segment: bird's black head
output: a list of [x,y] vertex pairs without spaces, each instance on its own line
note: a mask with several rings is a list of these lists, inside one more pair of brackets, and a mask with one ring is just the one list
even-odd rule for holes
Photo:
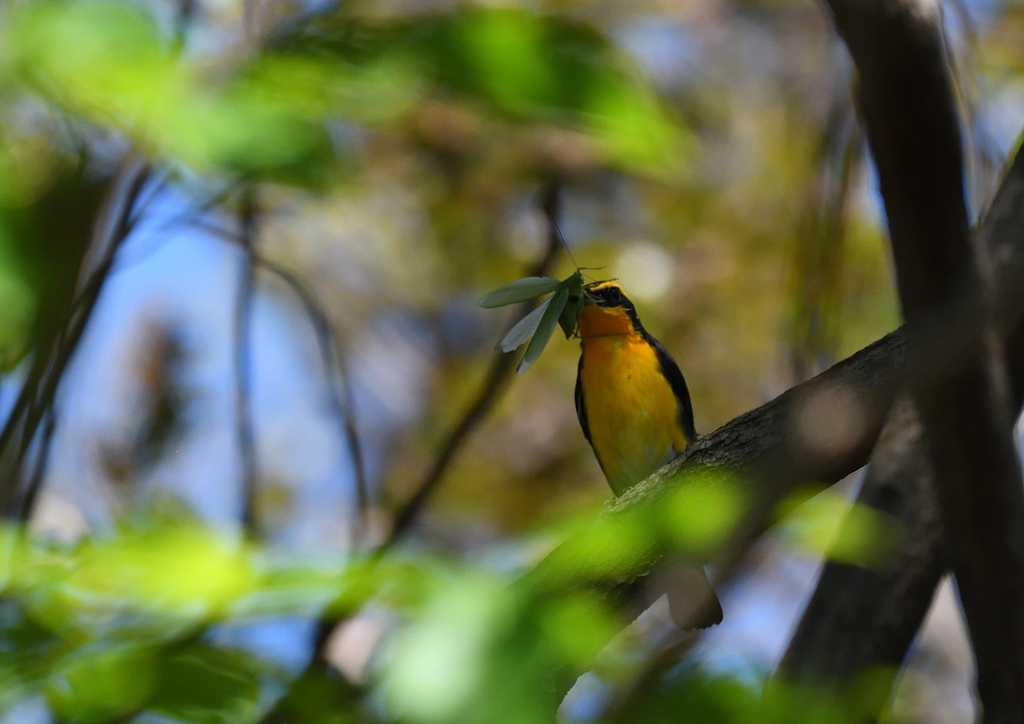
[[621,308],[630,310],[634,308],[632,302],[627,298],[620,285],[614,282],[609,281],[588,285],[585,289],[585,302],[610,309]]

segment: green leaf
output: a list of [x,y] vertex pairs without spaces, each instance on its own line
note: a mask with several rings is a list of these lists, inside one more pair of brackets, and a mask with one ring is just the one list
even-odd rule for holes
[[525,277],[517,280],[483,297],[480,301],[480,306],[487,308],[496,308],[529,300],[555,291],[561,283],[557,280],[549,277]]
[[527,315],[511,329],[495,348],[507,353],[514,350],[526,342],[539,327],[542,317],[554,298],[551,297],[540,304],[537,308]]
[[540,321],[524,356],[517,369],[517,373],[521,374],[527,371],[532,364],[539,358],[551,336],[568,299],[568,291],[563,286],[553,297],[546,301],[550,302]]

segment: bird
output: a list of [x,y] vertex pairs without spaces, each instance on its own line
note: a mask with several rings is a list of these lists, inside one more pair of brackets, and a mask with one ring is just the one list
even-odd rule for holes
[[[618,283],[606,280],[586,286],[578,326],[581,348],[575,391],[575,404],[579,423],[614,494],[618,496],[656,471],[681,453],[697,439],[692,406],[686,382],[676,362],[662,344],[646,331],[632,303]],[[688,566],[677,575],[678,583],[687,591],[669,590],[669,604],[673,619],[684,628],[706,628],[722,621],[722,608],[701,566]]]

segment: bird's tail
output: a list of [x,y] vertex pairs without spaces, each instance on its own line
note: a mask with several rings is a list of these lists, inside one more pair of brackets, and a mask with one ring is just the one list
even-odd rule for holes
[[664,578],[667,588],[669,608],[672,620],[680,628],[685,630],[698,629],[705,629],[720,623],[724,617],[719,599],[702,566],[688,564],[672,565]]

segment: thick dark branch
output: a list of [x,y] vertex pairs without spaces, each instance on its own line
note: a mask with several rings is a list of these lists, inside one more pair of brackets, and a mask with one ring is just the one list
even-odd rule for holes
[[956,575],[978,663],[978,685],[986,721],[1021,721],[1024,716],[1024,487],[1011,429],[1013,424],[1004,359],[990,304],[993,292],[987,253],[971,244],[962,185],[963,169],[956,109],[948,77],[938,5],[895,0],[829,0],[837,23],[859,70],[862,109],[886,207],[904,313],[908,321],[914,367],[911,389],[925,428],[946,526],[947,549]]
[[[941,524],[927,442],[916,410],[909,398],[903,398],[894,406],[871,459],[871,465],[857,502],[894,515],[904,527],[906,545],[901,557],[885,570],[870,570],[827,562],[780,669],[781,676],[806,681],[840,681],[857,672],[887,666],[898,667],[921,624],[935,588],[947,566],[940,556]],[[1018,297],[1022,285],[1009,280],[1020,280],[1024,246],[1024,155],[1018,154],[976,234],[994,261],[1001,327],[1008,332],[1007,355],[1016,409],[1024,402],[1024,329],[1013,310],[1020,308]]]

